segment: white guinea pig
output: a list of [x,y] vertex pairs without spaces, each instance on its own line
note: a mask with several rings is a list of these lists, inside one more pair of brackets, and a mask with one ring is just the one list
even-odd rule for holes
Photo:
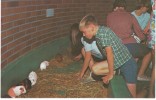
[[37,79],[37,75],[34,71],[30,72],[29,76],[28,77],[28,78],[31,82],[31,84],[32,86],[36,84]]
[[40,65],[40,67],[41,71],[45,69],[46,69],[47,66],[49,66],[49,62],[47,61],[43,61]]

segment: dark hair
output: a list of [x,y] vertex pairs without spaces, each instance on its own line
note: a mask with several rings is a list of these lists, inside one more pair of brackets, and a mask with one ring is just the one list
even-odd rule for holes
[[150,1],[148,0],[138,0],[136,7],[136,9],[140,9],[141,7],[145,7],[150,8]]
[[71,47],[72,51],[71,51],[74,56],[76,56],[81,53],[81,50],[83,46],[81,42],[81,38],[83,35],[83,34],[79,29],[79,24],[78,23],[74,23],[71,27],[70,33]]
[[126,10],[126,1],[124,0],[115,0],[113,5],[113,9],[115,9],[117,7],[124,7]]
[[71,41],[73,45],[76,45],[79,41],[80,43],[81,38],[83,35],[83,34],[79,29],[79,24],[78,23],[74,23],[71,27],[71,32],[70,30],[71,35],[70,33],[71,37]]

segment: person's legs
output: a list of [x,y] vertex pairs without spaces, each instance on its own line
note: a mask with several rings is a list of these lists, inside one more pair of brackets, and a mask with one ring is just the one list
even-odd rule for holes
[[155,78],[155,53],[153,49],[152,51],[152,57],[153,55],[152,60],[152,68],[153,66],[152,72],[150,84],[149,92],[149,96],[148,97],[154,98],[154,92]]
[[136,84],[133,84],[127,83],[127,86],[133,98],[134,97],[135,99],[136,95]]
[[154,98],[154,90],[155,78],[155,66],[152,67],[154,67],[152,71],[151,81],[150,82],[149,95],[148,97],[153,98]]
[[[93,79],[97,81],[102,81],[102,77],[106,76],[104,75],[97,75],[93,73],[90,74]],[[106,60],[108,59],[104,56],[103,58],[99,58],[93,55],[92,56],[92,57],[95,63],[98,63]]]
[[120,68],[123,75],[127,84],[127,86],[132,96],[132,97],[136,97],[136,84],[137,70],[137,66],[136,62],[132,57],[131,59],[127,61],[124,65],[120,66],[122,67]]
[[109,72],[108,68],[108,64],[107,61],[103,61],[101,62],[95,63],[92,67],[91,69],[94,74],[99,75],[105,75]]
[[151,52],[149,52],[149,53],[145,55],[142,61],[138,74],[138,81],[140,77],[141,78],[145,78],[146,81],[146,78],[148,82],[150,79],[150,78],[146,77],[148,78],[144,77],[145,75],[144,74],[151,60]]
[[[95,81],[95,79],[93,79],[91,75],[92,73],[91,71],[90,74],[86,79],[81,82],[83,83],[87,83]],[[91,56],[91,60],[90,60],[89,65],[90,71],[93,65],[94,65],[94,61],[92,57]],[[84,58],[85,58],[85,51],[83,47],[81,51],[81,52]]]
[[138,79],[147,80],[149,81],[151,79],[147,77],[143,77],[144,75],[144,73],[148,66],[151,60],[151,51],[150,53],[151,49],[149,49],[146,45],[135,43],[131,43],[129,44],[125,44],[125,45],[128,49],[134,58],[143,58],[140,68],[139,72],[138,73]]

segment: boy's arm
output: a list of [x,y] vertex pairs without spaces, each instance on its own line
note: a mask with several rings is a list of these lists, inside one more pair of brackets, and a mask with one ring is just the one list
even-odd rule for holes
[[109,72],[107,76],[103,77],[103,82],[107,84],[109,83],[109,81],[113,78],[114,72],[114,57],[113,50],[111,46],[107,46],[109,47],[105,47],[105,49],[107,57],[108,66]]
[[89,63],[91,59],[91,52],[89,51],[90,52],[85,52],[85,57],[82,69],[80,75],[80,80],[82,78],[85,72],[88,67]]

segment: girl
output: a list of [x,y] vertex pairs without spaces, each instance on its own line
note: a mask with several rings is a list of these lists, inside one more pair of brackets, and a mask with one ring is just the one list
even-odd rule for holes
[[70,31],[71,35],[70,33],[71,46],[71,50],[72,48],[71,52],[74,57],[75,62],[76,61],[79,61],[82,57],[81,51],[83,47],[82,43],[81,42],[81,38],[83,34],[80,32],[78,26],[79,28],[79,24],[78,23],[74,23],[71,27],[71,33]]

